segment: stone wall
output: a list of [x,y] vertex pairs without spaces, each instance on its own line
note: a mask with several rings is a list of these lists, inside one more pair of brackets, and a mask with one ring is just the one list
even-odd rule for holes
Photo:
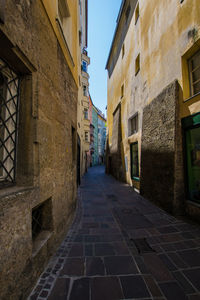
[[[45,265],[67,231],[72,220],[76,203],[76,163],[73,158],[72,151],[72,125],[76,130],[77,101],[78,93],[76,84],[64,57],[41,1],[25,1],[7,0],[5,10],[5,23],[0,25],[0,57],[8,62],[12,68],[20,74],[22,79],[21,88],[19,124],[19,133],[17,149],[17,173],[15,186],[0,189],[0,264],[1,268],[0,285],[0,298],[8,300],[25,299]],[[49,217],[43,223],[50,219],[51,226],[40,235],[38,240],[32,240],[32,209],[38,206],[48,200]]]
[[[182,164],[181,156],[178,163],[176,154],[181,152],[181,147],[180,143],[181,137],[180,123],[177,122],[177,108],[179,104],[179,89],[178,82],[175,81],[169,85],[148,105],[144,108],[143,115],[142,141],[141,154],[141,194],[161,206],[171,213],[173,210],[176,194],[178,198],[181,194],[178,192],[179,186],[175,184],[178,177],[182,178],[182,173],[180,172]],[[179,129],[179,139],[176,137]],[[179,143],[179,148],[177,148],[177,143]],[[179,170],[177,169],[178,165],[180,166]]]
[[118,105],[113,115],[113,127],[112,140],[112,144],[110,148],[108,143],[107,141],[106,157],[107,155],[106,162],[106,171],[108,174],[112,174],[114,177],[120,181],[125,182],[125,169],[123,161],[124,159],[124,154],[122,141],[121,124],[121,105]]

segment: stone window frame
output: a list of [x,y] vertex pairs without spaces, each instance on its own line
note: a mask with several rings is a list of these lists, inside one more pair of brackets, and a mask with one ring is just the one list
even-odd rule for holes
[[[129,118],[128,123],[128,136],[132,136],[132,135],[137,133],[138,132],[139,124],[139,115],[137,111],[136,113]],[[135,120],[135,130],[132,130],[132,120]]]
[[20,101],[18,109],[18,123],[16,145],[15,176],[15,180],[7,186],[3,184],[0,185],[0,191],[1,189],[3,194],[6,188],[8,194],[13,190],[34,186],[34,178],[37,174],[38,169],[36,164],[39,150],[37,140],[33,138],[36,137],[36,122],[38,114],[37,97],[34,96],[32,92],[33,80],[33,74],[37,71],[36,69],[22,51],[8,39],[8,37],[0,29],[0,43],[2,46],[0,49],[0,58],[5,61],[20,79],[20,88],[19,92],[20,96]]
[[87,131],[85,131],[85,141],[88,142],[89,142],[89,132]]
[[83,111],[84,115],[84,119],[87,120],[88,120],[88,109],[86,108],[84,108],[84,113]]
[[194,66],[193,67],[193,62],[196,57],[199,57],[200,59],[200,48],[197,52],[188,59],[188,65],[189,75],[190,91],[190,95],[193,96],[198,95],[196,94],[200,93],[200,89],[199,87],[199,91],[195,92],[194,90],[194,86],[195,84],[199,84],[200,86],[200,73],[198,78],[198,79],[194,81],[193,73],[198,70],[200,72],[200,62],[198,62],[198,65]]

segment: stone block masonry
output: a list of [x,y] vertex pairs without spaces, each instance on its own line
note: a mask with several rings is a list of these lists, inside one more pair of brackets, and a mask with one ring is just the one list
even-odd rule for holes
[[[20,75],[21,80],[19,118],[16,169],[16,184],[7,188],[0,187],[0,264],[1,268],[0,283],[0,299],[5,300],[25,299],[52,254],[66,232],[72,220],[76,203],[76,164],[73,160],[72,153],[72,125],[76,131],[77,117],[77,107],[78,89],[69,67],[64,57],[62,50],[51,25],[43,5],[41,1],[22,1],[8,0],[4,12],[4,24],[0,24],[0,58],[8,63],[15,72]],[[36,238],[32,239],[35,233]]]
[[141,158],[141,194],[156,203],[160,205],[165,209],[170,212],[176,211],[176,208],[181,213],[181,202],[184,198],[183,191],[183,173],[182,150],[182,140],[181,131],[178,108],[179,106],[179,86],[176,80],[169,85],[148,105],[144,108],[143,115],[142,141]]

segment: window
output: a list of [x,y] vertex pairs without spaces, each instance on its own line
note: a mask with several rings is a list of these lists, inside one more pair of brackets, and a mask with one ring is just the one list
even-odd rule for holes
[[124,83],[121,87],[121,98],[123,98],[124,94]]
[[130,146],[131,163],[131,178],[134,179],[138,179],[139,177],[139,167],[138,150],[138,142],[134,143],[133,142]]
[[85,141],[87,141],[88,143],[89,139],[89,133],[87,132],[85,132]]
[[129,5],[126,10],[126,21],[127,23],[130,13],[131,9],[130,4]]
[[123,43],[122,48],[122,59],[124,57],[125,51],[125,45]]
[[138,132],[138,112],[136,115],[129,119],[129,125],[128,123],[129,132],[129,136]]
[[58,15],[62,25],[64,25],[65,18],[69,17],[70,16],[69,11],[67,4],[65,0],[58,0]]
[[200,92],[200,52],[199,50],[196,54],[191,57],[188,61],[189,70],[190,82],[190,88],[191,96],[192,96]]
[[20,81],[17,75],[4,61],[0,59],[0,183],[11,183],[15,182],[16,164],[16,154],[17,132],[19,96]]
[[84,119],[88,119],[88,109],[84,109]]
[[82,61],[82,70],[87,73],[87,62],[86,61]]
[[135,25],[137,23],[139,16],[139,4],[138,2],[135,12]]
[[83,95],[86,96],[87,96],[87,86],[83,85]]
[[140,70],[140,55],[139,53],[135,61],[135,77],[137,75]]

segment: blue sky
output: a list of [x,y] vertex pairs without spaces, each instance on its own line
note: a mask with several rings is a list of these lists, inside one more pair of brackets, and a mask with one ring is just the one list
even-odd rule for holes
[[105,114],[105,108],[107,104],[107,72],[105,68],[109,52],[115,29],[116,25],[116,21],[121,4],[121,0],[88,0],[89,4],[88,11],[89,15],[88,26],[88,54],[91,60],[91,63],[89,67],[90,83],[89,87],[91,96],[94,104]]

